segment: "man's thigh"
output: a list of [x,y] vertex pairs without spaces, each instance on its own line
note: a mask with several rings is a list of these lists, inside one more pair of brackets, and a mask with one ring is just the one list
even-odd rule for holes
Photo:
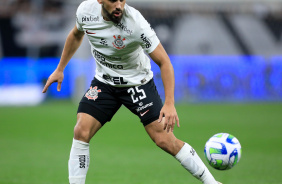
[[100,122],[102,126],[107,122],[110,121],[121,105],[121,103],[117,98],[114,93],[114,87],[110,86],[99,81],[95,78],[94,79],[91,83],[90,87],[84,95],[79,104],[78,110],[77,113],[82,113],[89,114]]
[[123,105],[124,105],[133,113],[139,117],[144,126],[145,126],[151,123],[159,118],[160,112],[163,105],[162,101],[154,83],[153,79],[146,84],[138,86],[131,87],[123,89],[120,90],[117,96],[118,96]]
[[74,131],[74,139],[79,140],[86,142],[89,142],[90,140],[102,126],[100,122],[92,116],[88,114],[84,113],[78,113],[77,116],[77,122]]

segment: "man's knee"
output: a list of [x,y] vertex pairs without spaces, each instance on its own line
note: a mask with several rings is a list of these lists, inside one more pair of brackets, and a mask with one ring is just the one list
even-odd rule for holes
[[168,151],[170,147],[169,143],[170,144],[169,140],[166,140],[168,139],[161,137],[159,137],[154,140],[154,141],[156,145],[162,149],[167,151],[167,149]]
[[91,138],[91,130],[88,128],[84,127],[78,123],[77,123],[75,127],[74,128],[74,139],[86,142],[89,142]]
[[74,139],[89,143],[90,140],[94,135],[101,127],[101,125],[96,119],[91,116],[87,114],[82,113],[78,113],[77,119],[77,123],[75,127],[74,128]]
[[182,147],[184,143],[182,142],[184,141],[179,140],[173,136],[174,137],[171,137],[167,136],[169,137],[163,136],[165,137],[159,137],[154,140],[155,144],[163,150],[170,154],[174,156],[175,155],[177,154]]

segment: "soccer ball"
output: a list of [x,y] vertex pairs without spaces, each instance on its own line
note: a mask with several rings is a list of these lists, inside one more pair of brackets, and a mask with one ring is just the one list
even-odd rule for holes
[[230,169],[236,165],[239,161],[240,160],[242,151],[241,146],[237,138],[230,134],[226,133],[218,133],[213,136],[206,142],[204,151],[205,155],[206,158],[209,164],[214,168],[220,170],[226,170]]

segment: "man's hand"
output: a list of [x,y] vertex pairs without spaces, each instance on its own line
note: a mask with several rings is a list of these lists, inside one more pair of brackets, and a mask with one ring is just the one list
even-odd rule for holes
[[49,77],[46,83],[42,92],[42,93],[46,93],[47,90],[50,85],[55,82],[58,82],[57,89],[57,91],[60,91],[61,89],[61,85],[64,78],[64,76],[63,71],[60,71],[56,69]]
[[164,121],[165,119],[164,126],[164,130],[167,130],[167,134],[169,131],[173,132],[175,124],[176,122],[177,124],[177,126],[180,127],[179,120],[176,110],[174,106],[175,105],[168,105],[164,104],[163,108],[161,110],[160,115],[158,120],[159,124],[163,119],[164,115],[165,116]]

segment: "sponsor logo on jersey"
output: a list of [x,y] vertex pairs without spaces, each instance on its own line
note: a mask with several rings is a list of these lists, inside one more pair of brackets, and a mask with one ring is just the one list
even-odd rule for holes
[[132,30],[128,29],[126,25],[125,25],[121,22],[115,25],[115,26],[122,29],[122,30],[126,32],[126,33],[131,35],[133,32]]
[[106,75],[104,73],[103,77],[105,80],[113,82],[115,84],[119,85],[123,84],[127,84],[129,82],[125,82],[123,77],[117,77]]
[[101,62],[105,62],[106,59],[105,59],[104,55],[99,52],[98,51],[94,49],[93,52],[93,54],[96,60],[97,61],[101,63]]
[[98,22],[99,20],[99,16],[95,17],[91,16],[86,16],[82,17],[82,22]]
[[108,46],[107,42],[108,41],[102,38],[100,42],[100,44],[105,45],[103,46]]
[[125,48],[124,42],[126,39],[125,38],[121,38],[121,35],[115,36],[116,35],[112,36],[115,38],[114,42],[112,42],[112,43],[115,48],[120,50],[121,49]]
[[145,46],[147,49],[151,47],[152,45],[152,44],[151,40],[146,37],[144,33],[141,35],[142,42],[143,41],[145,44]]
[[[153,106],[153,102],[150,102],[150,103],[143,105],[143,102],[142,104],[143,106],[137,108],[136,111],[139,112],[149,107]],[[140,105],[140,104],[139,103],[139,105]]]
[[[106,62],[106,57],[102,54],[96,50],[94,48],[93,53],[94,56],[96,61],[102,65],[107,67],[110,68],[116,69],[120,69],[122,70],[124,68],[123,65],[109,64],[111,63]],[[108,58],[116,60],[121,60],[120,58],[116,58],[108,57]]]
[[87,29],[86,32],[88,34],[95,34],[97,33],[89,32]]
[[99,90],[101,89],[97,89],[99,88],[96,86],[92,88],[92,85],[85,95],[85,97],[89,100],[94,100],[95,101],[98,97],[98,93],[103,91]]
[[94,57],[97,53],[97,56],[101,57],[101,60],[102,58],[104,62],[106,60],[104,59],[113,60],[120,61],[123,59],[121,57],[113,56],[115,57],[109,56],[104,55],[98,51],[94,49],[93,48]]

